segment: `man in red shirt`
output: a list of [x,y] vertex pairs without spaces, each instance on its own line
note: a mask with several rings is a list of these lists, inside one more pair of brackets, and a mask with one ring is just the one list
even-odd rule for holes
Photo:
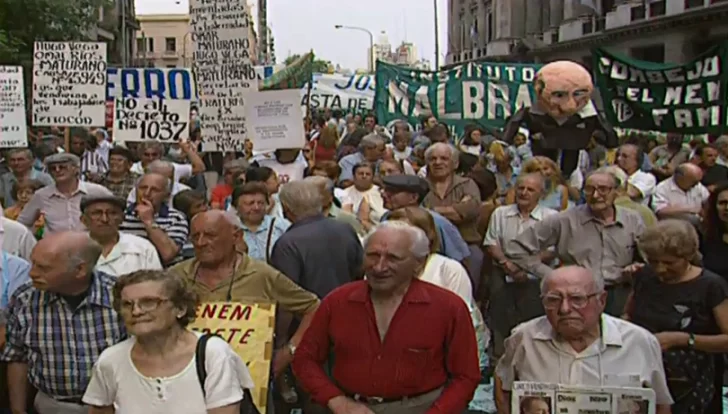
[[[324,298],[294,356],[293,369],[302,386],[318,404],[325,405],[335,414],[455,414],[463,412],[472,398],[480,378],[476,339],[468,308],[461,298],[450,292],[418,279],[429,254],[429,240],[422,230],[402,222],[390,221],[380,224],[365,242],[364,270],[367,280],[348,283],[335,290]],[[333,350],[332,379],[326,374],[323,367],[330,355]]]

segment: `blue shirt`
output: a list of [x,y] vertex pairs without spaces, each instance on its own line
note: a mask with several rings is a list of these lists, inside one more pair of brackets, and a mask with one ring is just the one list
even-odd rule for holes
[[[432,215],[435,226],[437,229],[440,246],[439,253],[453,260],[460,262],[471,255],[470,249],[462,237],[456,226],[445,217],[430,209],[426,210]],[[386,221],[390,213],[389,211],[383,215],[381,221]]]
[[[248,247],[248,254],[251,258],[263,261],[267,261],[267,257],[272,253],[273,247],[277,241],[286,231],[291,224],[290,222],[279,217],[275,217],[270,215],[266,215],[261,224],[254,233],[250,228],[243,224],[243,228],[244,240]],[[268,243],[268,235],[271,231],[270,243]]]
[[[2,260],[0,260],[2,282],[0,285],[1,298],[0,303],[0,310],[5,310],[8,305],[9,299],[20,286],[30,281],[29,273],[30,265],[27,261],[19,257],[3,251],[2,254]],[[7,286],[7,292],[4,291]]]

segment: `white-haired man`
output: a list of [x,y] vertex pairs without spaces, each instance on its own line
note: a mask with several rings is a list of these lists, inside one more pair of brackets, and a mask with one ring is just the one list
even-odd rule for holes
[[650,387],[656,392],[657,414],[670,413],[670,407],[673,402],[668,389],[664,370],[660,345],[656,337],[646,330],[631,323],[604,313],[607,297],[604,280],[597,274],[585,268],[576,266],[567,266],[555,270],[542,279],[541,292],[546,315],[519,325],[505,342],[505,353],[497,365],[495,396],[499,414],[509,413],[509,394],[514,381],[525,381],[592,386]]
[[[175,168],[174,163],[162,160],[156,160],[148,164],[145,172],[159,174],[164,176],[170,180],[169,196],[167,201],[168,206],[172,206],[174,196],[180,192],[191,189],[190,187],[184,184],[174,181]],[[127,198],[127,203],[132,204],[137,202],[137,189],[133,188],[130,192]]]
[[[364,270],[367,280],[353,282],[339,288],[324,299],[296,352],[293,364],[295,374],[316,403],[327,406],[335,414],[421,414],[434,412],[451,413],[463,412],[471,400],[480,377],[475,336],[467,307],[460,297],[450,292],[417,279],[429,255],[429,241],[423,230],[405,223],[393,221],[380,224],[365,240]],[[331,349],[336,356],[331,376],[327,375],[323,368]]]
[[370,133],[362,138],[360,143],[358,152],[345,156],[338,162],[341,169],[341,173],[339,177],[339,185],[343,188],[350,187],[353,183],[353,167],[363,162],[368,162],[375,165],[375,170],[378,169],[378,165],[385,153],[386,146],[385,141],[381,136],[376,133]]

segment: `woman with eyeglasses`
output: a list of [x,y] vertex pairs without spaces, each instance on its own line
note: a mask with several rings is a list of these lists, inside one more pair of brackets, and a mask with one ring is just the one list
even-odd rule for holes
[[158,414],[179,413],[238,414],[245,390],[254,387],[245,363],[222,338],[214,337],[207,342],[205,362],[207,373],[203,391],[196,370],[196,348],[200,335],[186,328],[194,318],[198,302],[197,296],[184,279],[170,272],[144,270],[121,276],[113,288],[113,306],[122,317],[130,335],[128,339],[105,350],[95,364],[90,382],[82,401],[89,406],[89,414]]
[[641,268],[633,269],[633,291],[625,310],[625,318],[655,334],[662,348],[664,366],[671,395],[675,401],[671,411],[683,414],[722,413],[722,409],[710,409],[713,399],[721,396],[722,382],[715,385],[722,373],[716,372],[713,354],[728,352],[728,282],[714,273],[702,267],[700,263],[699,242],[696,230],[689,222],[681,220],[664,220],[647,229],[638,240],[638,247],[647,264]]

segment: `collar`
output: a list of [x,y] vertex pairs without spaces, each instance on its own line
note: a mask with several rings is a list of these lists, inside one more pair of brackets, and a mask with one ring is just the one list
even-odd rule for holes
[[[271,214],[266,214],[255,232],[256,233],[266,232],[270,226],[274,218]],[[242,227],[244,231],[252,232],[252,230],[248,226],[243,223]]]
[[[583,225],[596,220],[590,209],[587,204],[586,205],[578,206],[572,209],[579,216],[580,222]],[[625,212],[622,206],[615,205],[612,206],[615,210],[615,222],[609,225],[623,225],[623,220]]]
[[144,245],[137,243],[138,240],[137,236],[123,232],[119,232],[119,238],[116,244],[109,254],[106,258],[101,257],[100,259],[105,260],[109,260],[116,257],[121,256],[125,254],[142,254],[146,252],[143,247]]
[[[154,216],[156,217],[160,217],[165,218],[169,216],[170,209],[167,205],[166,203],[162,203],[160,207],[159,212]],[[135,215],[135,211],[136,203],[130,203],[128,208],[127,209],[126,214]]]
[[305,225],[323,220],[326,218],[321,214],[317,214],[317,215],[309,217],[299,220],[292,224],[289,228],[292,228]]
[[[539,221],[543,219],[543,211],[544,211],[543,207],[539,204],[530,212],[529,217],[535,220]],[[517,205],[514,204],[509,206],[509,208],[506,213],[506,217],[520,216],[520,212]]]
[[[417,303],[428,304],[432,301],[426,287],[426,282],[421,281],[418,279],[413,279],[402,301],[404,303]],[[366,281],[359,281],[357,287],[349,294],[347,298],[349,302],[365,303],[370,301],[370,291],[369,286]]]
[[[260,269],[249,265],[252,263],[250,257],[246,254],[236,250],[236,255],[235,270],[232,277],[234,281],[240,278],[248,276]],[[187,277],[196,283],[202,283],[197,279],[197,275],[200,264],[197,258],[195,257],[180,264],[182,273],[187,275]],[[226,278],[220,284],[230,283],[230,280]]]
[[[91,282],[85,299],[86,303],[103,307],[112,308],[112,301],[110,289],[105,289],[105,284],[102,278],[106,278],[110,277],[102,272],[94,270],[91,277]],[[49,305],[62,299],[60,294],[45,291],[41,291],[41,300],[44,305]]]
[[[612,317],[603,313],[601,316],[601,323],[602,331],[601,333],[605,346],[615,346],[619,347],[623,346],[623,338],[616,320]],[[534,331],[532,336],[534,340],[543,341],[557,341],[559,340],[551,324],[545,316],[544,316],[539,318],[539,319],[534,326]]]
[[[83,193],[84,195],[88,194],[88,190],[85,182],[80,180],[78,180],[78,184],[76,189],[71,196],[74,196],[79,193]],[[64,197],[66,196],[59,192],[55,184],[53,184],[53,192],[52,196],[59,196]]]

